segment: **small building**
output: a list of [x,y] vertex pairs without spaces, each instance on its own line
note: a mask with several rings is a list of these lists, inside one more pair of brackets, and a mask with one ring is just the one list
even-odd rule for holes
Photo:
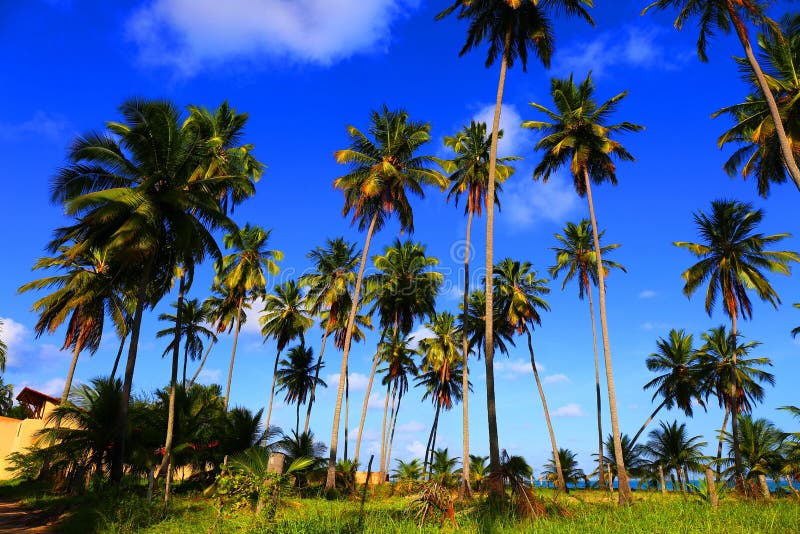
[[13,473],[7,470],[10,465],[7,459],[8,455],[17,452],[21,452],[35,444],[38,432],[47,426],[50,413],[61,403],[59,399],[33,389],[26,387],[16,397],[19,403],[26,408],[29,415],[26,419],[22,420],[0,416],[0,480],[7,480],[13,478]]

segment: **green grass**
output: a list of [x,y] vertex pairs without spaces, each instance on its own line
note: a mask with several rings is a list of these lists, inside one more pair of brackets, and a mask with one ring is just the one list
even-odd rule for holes
[[[273,532],[277,534],[349,532],[384,534],[399,532],[449,532],[453,528],[439,526],[438,517],[420,529],[410,509],[409,500],[403,497],[375,497],[366,503],[363,529],[358,528],[359,504],[357,500],[327,501],[323,499],[286,498],[274,521],[267,522],[249,510],[225,510],[219,515],[216,501],[195,493],[175,496],[171,501],[169,513],[165,516],[159,500],[148,506],[138,487],[132,488],[115,498],[108,493],[92,494],[71,498],[47,495],[40,486],[30,485],[0,486],[0,497],[21,499],[35,508],[66,512],[59,526],[59,532],[82,534],[141,533],[175,534],[208,532],[214,524],[216,533]],[[550,493],[543,492],[539,494],[548,505],[548,515],[537,519],[520,519],[507,514],[491,514],[479,500],[457,510],[458,531],[493,534],[530,532],[560,534],[597,532],[635,534],[681,533],[748,534],[800,532],[800,502],[785,497],[769,503],[724,499],[717,510],[691,497],[642,492],[636,494],[636,503],[628,507],[618,508],[606,493],[578,491],[555,507]]]

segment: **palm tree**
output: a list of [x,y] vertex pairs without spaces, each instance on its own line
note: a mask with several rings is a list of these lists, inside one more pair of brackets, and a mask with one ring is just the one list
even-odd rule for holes
[[[239,312],[239,304],[233,293],[223,285],[214,284],[211,289],[212,293],[203,303],[202,307],[206,310],[207,322],[213,327],[214,335],[197,369],[188,384],[189,389],[198,378],[213,347],[217,341],[217,335],[227,331],[228,335],[236,325],[240,329],[246,323],[247,315]],[[249,302],[242,302],[242,311],[250,309]]]
[[703,378],[699,367],[700,357],[693,347],[693,336],[682,330],[671,329],[668,335],[668,339],[659,338],[657,342],[657,352],[651,354],[645,362],[649,371],[664,373],[645,384],[644,390],[655,388],[655,392],[651,400],[661,397],[662,401],[649,417],[631,441],[635,444],[642,432],[662,408],[672,409],[676,405],[688,418],[693,416],[693,402],[705,407],[702,396],[703,390]]
[[[597,267],[597,261],[592,242],[593,236],[591,224],[587,219],[583,219],[577,224],[568,222],[563,231],[563,235],[554,234],[561,246],[550,248],[556,253],[556,264],[549,269],[549,273],[555,280],[562,271],[566,271],[562,284],[562,292],[570,280],[577,278],[579,299],[583,300],[584,295],[588,295],[588,299],[592,330],[594,355],[598,438],[598,461],[599,485],[600,489],[604,489],[603,442],[599,356],[592,293],[592,286],[598,286]],[[627,273],[623,266],[618,263],[605,259],[603,265],[606,277],[610,268],[617,268]],[[619,244],[601,246],[601,253],[606,259],[611,251],[620,248]],[[604,232],[600,232],[599,241],[603,238]]]
[[397,459],[397,466],[393,473],[396,483],[409,488],[416,482],[420,480],[422,473],[422,464],[418,458],[414,458],[408,462],[403,462],[405,461]]
[[[453,197],[457,206],[461,195],[466,195],[465,212],[467,216],[467,224],[464,252],[464,283],[462,309],[462,324],[466,324],[470,289],[471,230],[473,215],[481,215],[486,204],[491,146],[491,136],[487,136],[486,124],[473,121],[454,136],[444,138],[445,146],[452,149],[455,154],[454,159],[443,162],[445,170],[450,173],[449,179],[451,184],[447,198],[448,202]],[[463,379],[463,430],[462,483],[459,490],[461,497],[471,498],[469,452],[468,371],[469,337],[468,332],[464,328],[462,335]],[[504,162],[520,159],[516,157],[507,157],[498,159],[495,170],[495,204],[499,205],[500,184],[513,174],[514,168]],[[504,132],[499,130],[498,139],[502,138]]]
[[536,364],[531,332],[535,325],[541,325],[539,310],[549,311],[549,306],[542,296],[548,294],[550,290],[546,285],[547,279],[540,279],[529,262],[521,262],[506,258],[495,267],[495,275],[499,296],[499,302],[510,328],[519,335],[526,333],[532,368],[537,387],[541,400],[550,438],[554,461],[556,465],[557,485],[559,491],[566,492],[566,484],[560,469],[558,450],[549,411]]
[[[764,390],[760,383],[775,384],[775,377],[770,373],[759,368],[772,365],[769,358],[761,357],[750,358],[750,352],[761,344],[754,341],[743,343],[739,342],[740,333],[728,332],[722,325],[703,334],[704,345],[698,350],[700,374],[705,378],[705,394],[707,398],[713,395],[717,398],[719,406],[726,410],[721,432],[724,437],[728,417],[731,416],[734,460],[734,480],[739,484],[742,480],[743,466],[739,448],[738,415],[750,413],[754,404],[763,400]],[[721,458],[722,438],[721,436],[717,458]]]
[[[7,345],[3,338],[0,338],[0,372],[5,372],[6,365],[7,359]],[[0,319],[0,335],[3,329],[3,323]]]
[[[353,126],[348,126],[348,133],[351,139],[350,147],[334,153],[337,163],[350,165],[350,172],[334,180],[334,186],[343,192],[345,199],[343,215],[352,215],[352,222],[367,233],[354,289],[345,338],[340,376],[346,377],[352,333],[360,303],[361,286],[372,237],[394,214],[398,217],[402,231],[414,232],[413,213],[410,205],[408,193],[424,197],[423,185],[445,186],[445,179],[440,173],[430,168],[435,161],[432,157],[418,155],[419,149],[430,140],[430,124],[410,120],[407,112],[403,110],[391,111],[385,106],[379,111],[372,111],[370,119],[370,134],[372,139]],[[341,409],[345,380],[340,380],[334,412],[326,489],[335,488],[335,470]]]
[[697,43],[697,50],[700,60],[704,62],[709,61],[706,52],[708,40],[717,30],[728,35],[733,27],[743,48],[757,86],[766,101],[773,126],[779,142],[781,154],[787,169],[795,184],[800,188],[800,171],[795,160],[791,143],[786,134],[783,119],[770,83],[764,74],[752,48],[746,21],[751,21],[758,25],[774,28],[778,25],[765,14],[767,3],[745,0],[657,0],[643,10],[643,14],[653,7],[660,10],[675,6],[680,10],[674,26],[680,30],[685,22],[692,16],[698,16],[700,33]]
[[[642,456],[644,453],[642,444],[634,444],[627,434],[622,434],[620,438],[622,453],[622,462],[625,466],[626,471],[629,475],[634,477],[639,476],[646,470],[646,463]],[[610,488],[613,488],[613,480],[617,475],[616,467],[617,461],[613,435],[609,433],[604,442],[604,453],[603,462],[606,466],[610,474],[608,482]],[[605,473],[598,472],[598,479],[601,480],[605,477]]]
[[[55,288],[53,292],[37,300],[31,308],[40,314],[34,329],[37,338],[45,332],[53,333],[67,320],[67,329],[62,349],[72,347],[73,355],[61,398],[66,402],[71,389],[74,373],[80,353],[87,348],[92,355],[99,347],[107,314],[111,319],[118,333],[125,331],[126,324],[125,301],[114,278],[111,253],[97,249],[83,253],[73,258],[69,256],[67,247],[62,247],[57,256],[40,258],[33,269],[58,269],[64,273],[42,278],[21,286],[18,292]],[[5,345],[3,351],[2,371],[5,371]]]
[[[391,341],[383,344],[380,358],[387,366],[382,370],[385,374],[381,382],[386,388],[382,432],[381,462],[380,466],[381,480],[383,482],[388,471],[391,457],[391,451],[400,404],[404,394],[408,391],[408,377],[417,377],[418,371],[414,358],[416,351],[410,346],[411,338],[398,339],[393,337]],[[391,411],[386,414],[391,396]]]
[[[176,326],[163,329],[156,334],[156,338],[168,337],[172,339],[165,350],[162,357],[173,351],[175,343],[184,340],[184,356],[182,385],[186,388],[186,371],[188,359],[199,360],[203,352],[204,345],[201,335],[214,342],[217,340],[213,331],[204,326],[209,321],[208,310],[199,303],[198,299],[183,300],[181,327],[183,331],[176,336],[177,323],[177,314],[159,314],[159,320],[171,323]],[[177,310],[178,302],[171,304]]]
[[387,337],[389,347],[396,345],[411,332],[415,321],[431,316],[434,312],[435,300],[444,276],[434,269],[439,263],[439,259],[426,255],[426,247],[418,243],[396,239],[393,244],[386,247],[383,255],[373,256],[373,262],[378,272],[366,278],[366,291],[365,300],[373,303],[368,315],[371,315],[377,310],[380,318],[379,323],[382,334],[374,360],[364,402],[354,459],[358,460],[361,434],[374,375],[381,360],[381,351],[388,350],[382,345]]
[[327,387],[326,383],[315,374],[320,366],[313,363],[313,348],[300,345],[290,348],[287,353],[287,359],[281,360],[276,374],[278,386],[278,391],[285,391],[284,403],[297,405],[296,418],[296,427],[295,432],[299,435],[299,422],[300,406],[306,403],[313,388],[318,385]]
[[273,402],[278,373],[278,366],[281,353],[288,343],[299,337],[301,341],[301,346],[305,346],[304,334],[306,330],[312,326],[313,322],[307,308],[307,302],[298,285],[293,279],[275,287],[274,292],[264,297],[265,305],[262,316],[260,317],[261,331],[265,339],[271,338],[275,340],[277,349],[273,373],[272,383],[266,416],[265,428],[269,428]]
[[577,484],[581,480],[585,480],[585,475],[582,469],[578,468],[577,454],[568,449],[560,448],[558,451],[558,457],[551,457],[544,466],[544,470],[543,474],[548,475],[548,478],[555,479],[557,484],[564,484],[564,491],[568,493],[568,483]]
[[[781,431],[772,423],[764,418],[754,419],[749,415],[739,415],[738,427],[740,432],[739,441],[739,448],[747,479],[757,479],[760,485],[763,496],[768,499],[771,495],[766,481],[766,477],[770,476],[777,481],[784,462],[781,450],[787,435]],[[729,453],[734,456],[733,441],[730,436],[726,436],[726,441],[729,446]]]
[[705,467],[703,449],[708,444],[702,440],[701,436],[689,437],[684,423],[678,425],[676,420],[669,424],[660,421],[660,428],[649,432],[650,439],[643,447],[644,454],[648,456],[652,463],[661,465],[667,470],[674,469],[679,486],[685,492],[688,481],[688,471],[699,471]]
[[447,448],[432,451],[431,462],[431,479],[445,487],[452,487],[455,482],[455,471],[460,459],[457,457],[450,457]]
[[[169,102],[132,99],[120,106],[123,122],[108,122],[106,133],[91,133],[76,140],[69,151],[70,164],[59,172],[52,185],[52,200],[63,204],[67,215],[76,217],[76,224],[58,229],[49,250],[70,244],[64,255],[72,259],[94,249],[113,252],[118,278],[130,286],[135,305],[131,320],[130,339],[113,456],[112,479],[117,485],[122,479],[126,426],[132,381],[144,308],[155,304],[168,291],[174,268],[179,262],[190,275],[194,264],[209,254],[219,259],[220,253],[211,231],[234,226],[219,200],[234,189],[244,192],[243,184],[249,184],[260,176],[262,166],[250,154],[251,146],[228,147],[241,136],[241,127],[227,130],[230,135],[208,139],[207,121],[193,120],[182,121],[180,111]],[[235,155],[222,165],[228,152]]]
[[232,249],[232,253],[223,257],[218,267],[216,284],[225,288],[226,296],[236,307],[235,325],[234,337],[225,396],[225,406],[228,406],[237,345],[242,323],[242,310],[252,302],[266,295],[267,275],[275,275],[280,271],[276,262],[283,259],[283,252],[267,249],[271,230],[247,224],[243,227],[224,235],[225,248]]
[[[482,289],[472,291],[469,296],[466,318],[467,319],[466,328],[469,334],[470,349],[476,351],[479,359],[481,355],[481,347],[485,346],[486,321],[485,308],[485,293]],[[497,288],[495,288],[493,323],[493,339],[494,349],[504,355],[508,355],[509,345],[514,346],[513,334],[514,333],[500,307],[499,297]]]
[[[723,108],[713,114],[712,119],[724,114],[731,116],[735,122],[734,126],[722,135],[718,141],[720,148],[729,143],[741,145],[725,163],[724,170],[733,178],[740,169],[743,178],[753,177],[756,181],[758,192],[764,199],[769,195],[771,183],[780,184],[786,182],[787,171],[781,150],[781,144],[773,124],[769,106],[753,76],[747,59],[737,58],[741,72],[752,86],[752,93],[746,97],[744,102]],[[781,29],[768,27],[757,37],[760,50],[760,61],[768,68],[764,75],[776,98],[793,152],[800,150],[798,143],[798,110],[795,103],[800,92],[800,81],[796,75],[800,62],[800,16],[787,14],[781,21]]]
[[[586,8],[591,6],[591,0],[556,0],[541,3],[534,0],[517,0],[510,2],[499,0],[456,0],[453,4],[435,17],[439,20],[458,10],[457,19],[467,19],[469,23],[466,41],[459,54],[461,56],[485,42],[489,45],[485,67],[492,66],[500,54],[500,69],[491,136],[486,195],[487,216],[486,249],[486,317],[493,311],[493,237],[498,138],[500,134],[499,126],[507,68],[512,68],[517,58],[526,72],[529,49],[540,59],[545,67],[549,67],[554,43],[554,38],[547,10],[562,11],[571,16],[578,16],[594,24]],[[491,469],[496,472],[500,467],[500,452],[497,432],[493,366],[494,348],[493,322],[488,322],[486,330],[485,353],[490,460]],[[503,489],[496,485],[492,490],[496,496]]]
[[[442,409],[449,411],[455,403],[463,398],[462,383],[463,363],[458,355],[455,343],[457,332],[447,319],[439,317],[438,322],[431,323],[429,327],[438,327],[439,331],[433,341],[420,348],[424,351],[416,386],[424,387],[423,401],[429,397],[436,408],[433,422],[429,436],[423,467],[424,471],[429,467],[436,445],[439,417]],[[448,351],[443,350],[448,344],[452,344],[452,349]],[[448,337],[452,343],[447,342]]]
[[[567,163],[573,177],[575,189],[579,196],[587,196],[598,276],[600,315],[612,431],[618,459],[622,458],[619,440],[620,433],[619,429],[606,310],[605,273],[591,188],[592,182],[599,185],[607,181],[613,185],[617,184],[615,160],[634,161],[633,156],[611,135],[623,132],[638,132],[644,127],[627,122],[608,124],[610,116],[628,92],[622,92],[599,106],[592,97],[595,89],[590,73],[584,81],[576,86],[571,75],[568,79],[552,78],[551,91],[556,110],[552,111],[539,104],[531,103],[533,108],[547,115],[552,122],[540,121],[524,121],[522,127],[544,131],[545,135],[536,145],[536,149],[544,152],[543,160],[534,168],[534,178],[547,181],[551,174]],[[628,504],[632,497],[628,479],[623,465],[617,465],[619,480],[619,504]]]
[[[356,246],[340,237],[327,240],[325,248],[317,247],[306,256],[314,262],[314,271],[300,277],[299,283],[308,289],[307,297],[311,314],[317,316],[325,315],[322,339],[315,376],[317,379],[322,365],[327,339],[341,322],[341,317],[348,313],[352,305],[351,294],[356,275],[355,270],[359,256]],[[312,406],[315,400],[315,385],[312,385],[305,423],[304,432],[308,431]]]
[[[788,486],[796,496],[800,494],[791,481],[800,479],[800,432],[788,433],[784,442],[784,463],[781,472],[786,478]],[[800,419],[800,407],[794,406],[783,406],[778,409],[790,412],[794,417]]]
[[472,489],[477,491],[482,489],[483,483],[488,475],[488,468],[486,464],[489,458],[486,456],[470,455],[470,473]]
[[[795,327],[791,332],[792,336],[796,338],[800,333],[800,327]],[[792,305],[795,306],[793,307],[800,309],[800,303],[796,303]]]

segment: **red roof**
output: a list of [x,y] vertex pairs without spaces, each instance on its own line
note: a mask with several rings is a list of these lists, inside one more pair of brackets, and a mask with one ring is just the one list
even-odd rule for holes
[[16,398],[19,402],[34,405],[40,405],[45,402],[49,402],[58,405],[62,402],[60,398],[56,398],[25,386]]

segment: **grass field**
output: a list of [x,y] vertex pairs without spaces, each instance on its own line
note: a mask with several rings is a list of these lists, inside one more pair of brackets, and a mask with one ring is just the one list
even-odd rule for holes
[[[408,497],[373,497],[366,502],[363,524],[359,525],[359,501],[355,499],[337,500],[287,498],[283,500],[274,521],[266,521],[248,509],[219,511],[216,501],[193,492],[177,496],[171,501],[169,513],[165,516],[160,502],[148,506],[143,496],[127,494],[115,499],[107,493],[68,498],[48,495],[34,485],[0,488],[0,498],[16,498],[32,508],[48,511],[52,517],[61,517],[54,531],[79,534],[102,533],[154,533],[175,534],[210,532],[225,533],[270,532],[279,533],[305,533],[358,532],[384,534],[399,532],[445,532],[454,530],[450,525],[441,525],[436,517],[420,528]],[[800,533],[800,502],[786,497],[769,502],[739,501],[732,498],[723,499],[717,510],[696,498],[639,491],[634,506],[619,508],[607,494],[596,491],[575,491],[568,497],[554,501],[551,493],[543,491],[538,493],[546,505],[548,514],[536,519],[522,519],[506,513],[491,513],[481,499],[457,507],[458,532],[497,533],[535,532],[556,534],[601,532],[606,533],[719,533],[723,534]]]

